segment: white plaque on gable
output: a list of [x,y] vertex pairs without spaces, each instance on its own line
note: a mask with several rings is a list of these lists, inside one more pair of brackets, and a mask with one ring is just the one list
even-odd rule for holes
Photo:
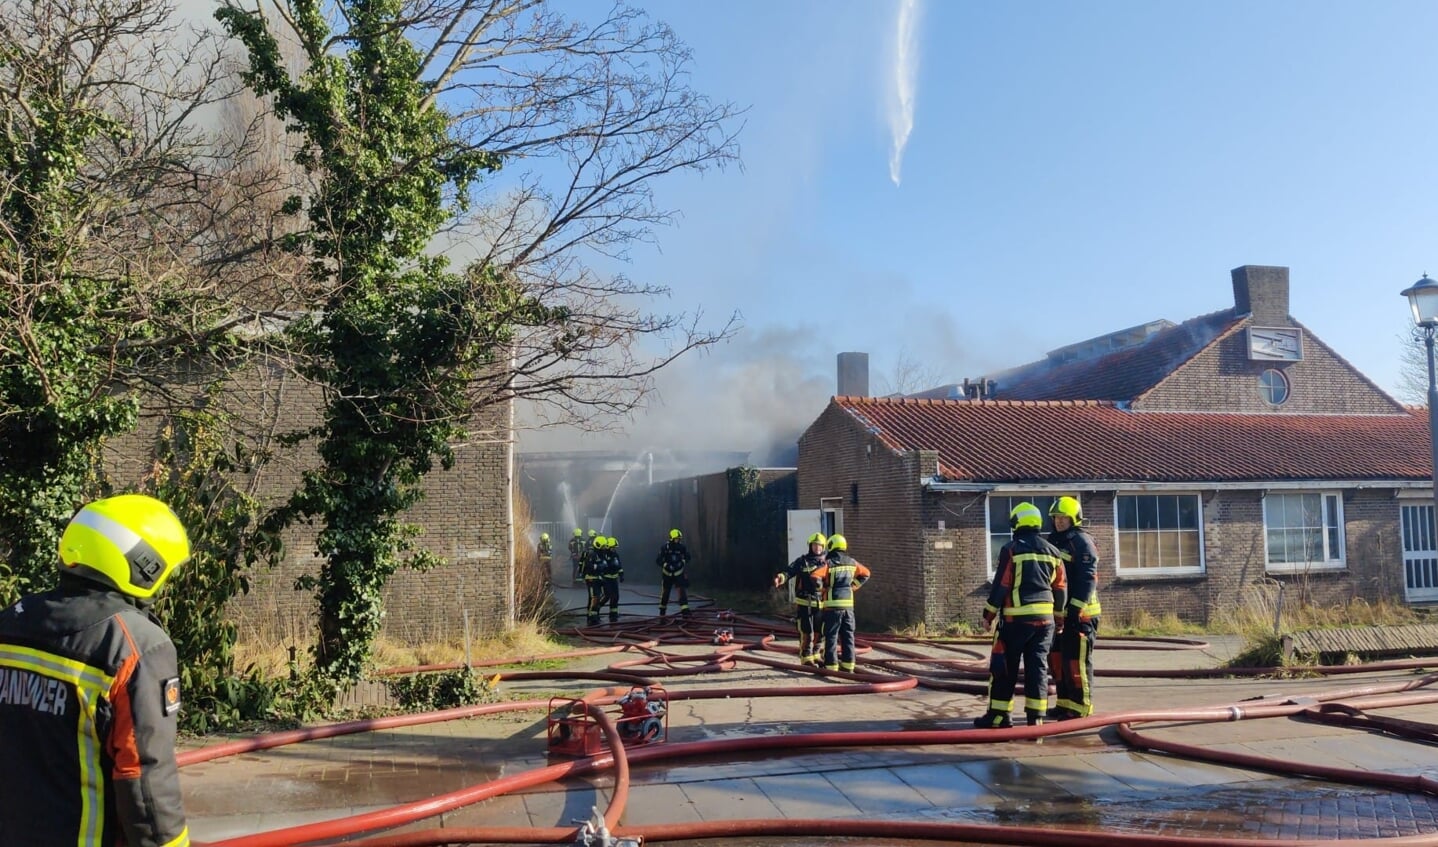
[[1301,361],[1303,357],[1302,352],[1302,331],[1295,327],[1279,327],[1275,328],[1251,327],[1247,329],[1249,358],[1253,360],[1266,361]]

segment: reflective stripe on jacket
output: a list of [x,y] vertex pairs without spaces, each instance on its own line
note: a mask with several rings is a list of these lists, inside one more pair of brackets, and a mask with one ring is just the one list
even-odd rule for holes
[[821,553],[816,555],[806,553],[792,561],[787,567],[778,574],[786,580],[794,579],[795,604],[799,606],[819,606],[821,602],[822,588],[822,578],[816,578],[813,574],[825,565],[825,555]]
[[1057,531],[1050,533],[1047,540],[1060,551],[1061,558],[1064,563],[1068,593],[1067,607],[1077,609],[1080,619],[1085,620],[1100,616],[1101,610],[1098,593],[1097,554],[1091,536],[1076,527],[1061,533]]
[[822,608],[852,608],[854,604],[854,592],[866,582],[871,576],[869,569],[841,551],[828,553],[826,566],[815,572],[815,577],[823,580],[824,588]]
[[186,847],[189,842],[173,749],[180,698],[175,647],[156,621],[118,594],[70,579],[53,591],[27,597],[0,613],[0,739],[0,767],[7,776],[0,792],[0,843],[12,847],[66,844],[81,847]]
[[682,573],[691,558],[686,546],[681,542],[672,540],[662,545],[655,563],[660,566],[662,574],[668,576],[676,576]]
[[1034,620],[1053,617],[1056,605],[1061,607],[1066,600],[1065,572],[1059,551],[1040,536],[1037,529],[1024,529],[1014,533],[1012,540],[1002,548],[998,566],[985,610],[988,615],[1002,613],[1006,620]]

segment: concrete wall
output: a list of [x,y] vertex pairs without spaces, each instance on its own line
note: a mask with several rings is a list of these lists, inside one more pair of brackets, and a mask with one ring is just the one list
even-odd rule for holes
[[[661,579],[655,559],[671,528],[681,529],[693,560],[687,571],[692,587],[701,591],[706,587],[745,589],[763,588],[772,574],[786,562],[786,512],[794,507],[795,472],[791,469],[735,469],[634,487],[616,502],[613,524],[621,544],[627,578],[656,583]],[[745,500],[735,484],[740,473],[752,473],[757,487]]]

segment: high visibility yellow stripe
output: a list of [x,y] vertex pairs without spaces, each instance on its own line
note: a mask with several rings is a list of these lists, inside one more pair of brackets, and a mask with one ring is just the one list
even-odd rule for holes
[[827,600],[823,602],[823,608],[827,609],[834,608],[853,608],[855,601],[851,598],[836,600]]
[[31,648],[6,644],[0,646],[0,665],[27,670],[79,686],[107,692],[114,682],[114,677],[101,670],[75,660]]
[[190,841],[188,827],[185,827],[178,836],[170,841],[165,843],[162,847],[189,847]]
[[101,746],[96,719],[96,708],[100,699],[108,695],[115,678],[102,670],[72,659],[31,648],[14,645],[0,645],[0,666],[23,670],[74,685],[80,713],[77,718],[77,755],[80,774],[80,788],[81,811],[76,847],[100,847],[104,811],[103,775],[100,771],[101,761]]
[[1040,615],[1054,615],[1053,604],[1050,600],[1045,602],[1039,602],[1023,605],[1017,605],[1003,609],[1005,616]]

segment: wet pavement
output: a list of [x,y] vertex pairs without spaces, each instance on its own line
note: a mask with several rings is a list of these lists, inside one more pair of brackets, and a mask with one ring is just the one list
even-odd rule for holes
[[[1438,832],[1438,797],[1286,776],[1129,749],[1111,727],[1034,740],[935,746],[898,746],[805,750],[798,734],[793,750],[633,765],[625,826],[752,818],[829,818],[1053,826],[1100,831],[1265,838],[1365,838]],[[193,839],[204,842],[386,808],[551,764],[541,711],[473,718],[312,742],[186,767],[181,775]],[[682,700],[670,705],[671,742],[777,734],[967,728],[969,719],[985,710],[979,695],[919,689],[891,693],[819,697],[797,696]],[[1377,772],[1438,776],[1438,756],[1429,745],[1289,717],[1224,723],[1143,724],[1145,734],[1202,747]],[[1303,696],[1416,677],[1413,670],[1307,679],[1189,679],[1102,677],[1095,683],[1098,712],[1222,705],[1248,699]],[[478,826],[565,826],[608,804],[611,776],[597,773],[488,800],[398,830]],[[1211,638],[1208,650],[1161,651],[1100,648],[1096,667],[1162,670],[1216,667],[1240,646],[1234,638]],[[670,690],[791,685],[831,686],[811,674],[742,664],[730,672],[663,679]],[[582,693],[612,682],[530,681],[500,685],[507,696],[517,700]],[[1438,724],[1438,704],[1383,710],[1385,715]],[[730,838],[725,845],[854,843],[843,839]],[[626,614],[652,604],[653,587],[625,586]],[[601,669],[625,656],[614,654],[573,660],[570,668]],[[693,629],[706,632],[723,625],[701,610]],[[562,600],[582,602],[574,590],[560,590]],[[702,654],[711,648],[693,645],[676,651]]]

